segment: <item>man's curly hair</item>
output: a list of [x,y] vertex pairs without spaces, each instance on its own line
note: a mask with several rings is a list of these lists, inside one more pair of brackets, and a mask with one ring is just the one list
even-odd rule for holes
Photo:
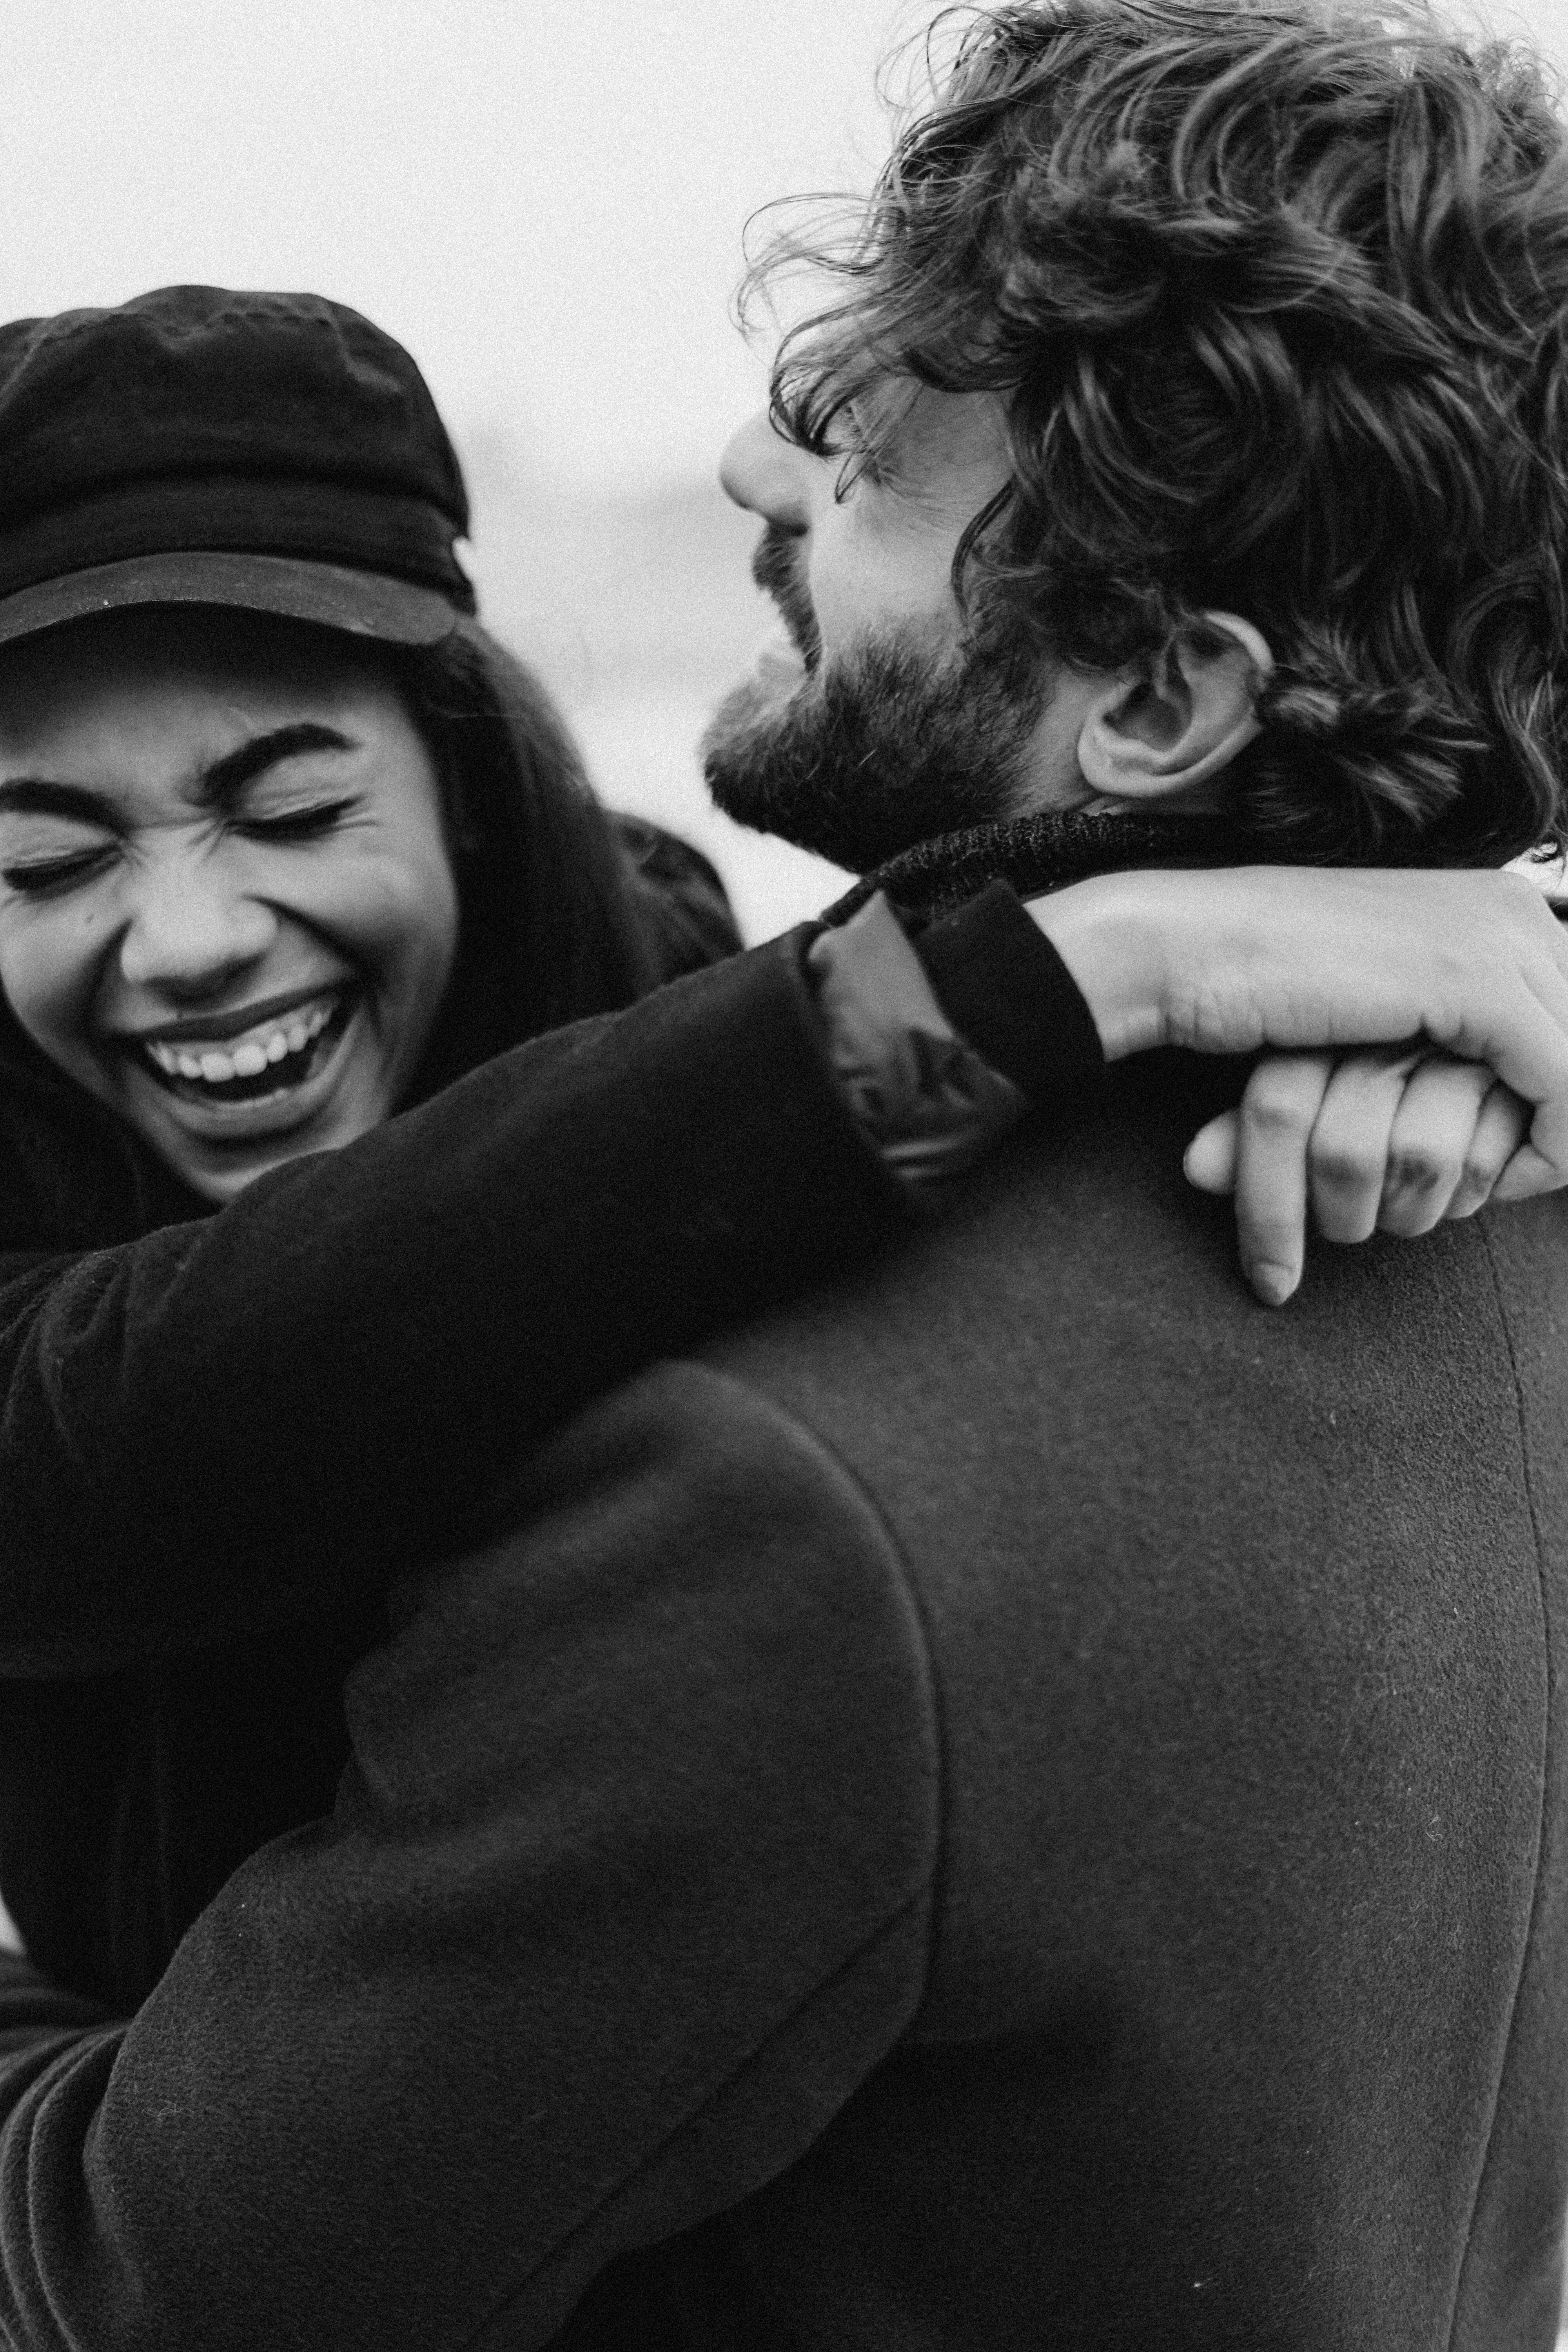
[[786,336],[773,375],[777,425],[813,452],[874,465],[900,382],[1006,397],[1013,478],[960,544],[953,583],[977,641],[1100,670],[1152,656],[1207,607],[1241,613],[1268,636],[1278,665],[1258,704],[1265,730],[1231,771],[1236,814],[1279,856],[1323,861],[1495,862],[1568,838],[1564,566],[1568,540],[1568,140],[1540,64],[1502,44],[1470,50],[1420,5],[1343,6],[1328,0],[1005,0],[970,26],[930,105],[907,125],[848,248],[784,240],[754,276],[803,253],[847,281],[839,299]]

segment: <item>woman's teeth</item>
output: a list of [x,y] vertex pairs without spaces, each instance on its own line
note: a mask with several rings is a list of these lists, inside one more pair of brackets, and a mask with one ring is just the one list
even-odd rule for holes
[[[236,1043],[174,1045],[162,1041],[145,1040],[144,1050],[163,1076],[216,1087],[255,1078],[289,1057],[306,1053],[328,1024],[337,1008],[334,1003],[325,1002],[258,1026]],[[279,1085],[288,1084],[295,1074],[279,1071]]]

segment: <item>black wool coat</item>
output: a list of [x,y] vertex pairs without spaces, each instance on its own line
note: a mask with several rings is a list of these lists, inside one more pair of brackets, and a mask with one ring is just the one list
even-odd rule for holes
[[[809,929],[740,957],[721,886],[698,855],[637,819],[618,819],[632,907],[655,968],[683,978],[622,1013],[517,1043],[346,1150],[290,1162],[216,1215],[28,1046],[0,1006],[0,1888],[34,1962],[58,1987],[126,2013],[147,1996],[201,1907],[255,1848],[327,1812],[350,1749],[341,1690],[350,1666],[385,1634],[387,1590],[412,1564],[447,1553],[494,1477],[531,1440],[641,1364],[784,1297],[902,1231],[912,1213],[850,1118],[833,1076],[803,961]],[[950,1015],[1025,1087],[1066,1114],[1094,1079],[1099,1053],[1081,998],[1018,904],[1005,895],[932,932],[920,950]]]
[[1235,1081],[1173,1055],[1122,1065],[1074,1128],[1024,1134],[941,1222],[747,1329],[647,1370],[522,1459],[464,1555],[403,1586],[391,1636],[348,1679],[353,1755],[331,1817],[255,1854],[206,1908],[129,2028],[16,1979],[0,1987],[6,2111],[0,2140],[0,2279],[11,2324],[64,2313],[82,2343],[239,2352],[259,2341],[377,2352],[388,2343],[580,2352],[930,2351],[1546,2352],[1554,2334],[1568,2159],[1568,1799],[1562,1714],[1568,1572],[1568,1207],[1556,1199],[1357,1253],[1321,1253],[1289,1311],[1261,1310],[1235,1275],[1228,1213],[1184,1185],[1180,1149]]
[[[1182,1147],[1234,1086],[1224,1068],[1173,1053],[1123,1063],[1070,1135],[1024,1137],[954,1211],[900,1255],[627,1389],[579,1423],[537,1490],[528,1531],[561,1565],[595,1530],[595,1632],[607,1654],[639,1612],[649,1528],[681,1559],[696,1622],[738,1617],[725,1699],[755,1727],[714,1811],[742,1843],[765,1819],[778,1844],[755,1868],[742,1948],[784,1955],[760,1990],[714,1968],[713,1997],[738,2052],[723,2087],[581,2228],[596,2252],[620,2246],[561,2336],[561,2352],[793,2347],[799,2352],[1551,2352],[1561,2304],[1568,2138],[1568,1201],[1560,1196],[1444,1227],[1423,1242],[1317,1251],[1288,1311],[1262,1311],[1237,1280],[1228,1215],[1182,1181]],[[747,1591],[764,1497],[794,1509],[796,1569],[831,1580],[832,1637],[781,1685]],[[934,896],[966,884],[973,844],[917,852],[901,878]],[[728,1898],[708,1885],[675,1931],[710,1951]],[[1035,887],[1041,845],[1017,828],[1010,878]],[[689,1668],[680,1685],[694,1724],[713,1725],[717,1702]],[[635,2248],[683,2203],[694,2227]],[[605,2004],[600,2053],[629,2021]],[[625,1821],[605,1769],[605,1824]],[[715,2033],[692,2018],[693,2065]],[[594,2260],[566,2241],[555,2268]]]

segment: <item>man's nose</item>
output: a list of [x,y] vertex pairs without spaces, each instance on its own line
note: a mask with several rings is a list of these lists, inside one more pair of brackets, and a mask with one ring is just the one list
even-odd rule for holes
[[278,919],[269,906],[230,886],[219,867],[171,858],[136,877],[130,917],[121,941],[119,958],[122,977],[132,985],[163,990],[183,999],[198,999],[218,992],[247,966],[264,955],[277,936]]
[[725,492],[737,504],[795,533],[809,528],[812,469],[819,461],[778,436],[765,409],[746,421],[734,434],[722,454],[719,476]]

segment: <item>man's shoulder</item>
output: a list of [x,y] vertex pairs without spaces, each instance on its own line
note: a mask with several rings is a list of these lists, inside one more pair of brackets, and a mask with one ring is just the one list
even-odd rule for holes
[[[1416,1243],[1379,1239],[1357,1250],[1314,1247],[1301,1294],[1282,1312],[1262,1307],[1241,1279],[1230,1205],[1196,1193],[1182,1176],[1181,1150],[1206,1109],[1179,1072],[1108,1088],[1104,1103],[1066,1137],[1024,1137],[907,1244],[703,1351],[706,1361],[768,1396],[837,1451],[899,1527],[958,1527],[1002,1486],[1015,1496],[1020,1532],[1044,1511],[1098,1530],[1100,1542],[1248,1543],[1331,1486],[1359,1498],[1368,1525],[1383,1524],[1392,1496],[1420,1509],[1458,1483],[1498,1502],[1520,1495],[1514,1343],[1492,1259],[1556,1265],[1568,1311],[1568,1213],[1551,1202],[1442,1229]],[[1545,1328],[1542,1285],[1518,1280],[1515,1321]]]
[[924,1391],[979,1393],[1011,1381],[1021,1356],[1039,1373],[1053,1360],[1067,1367],[1112,1343],[1117,1321],[1129,1317],[1144,1331],[1166,1322],[1249,1322],[1250,1298],[1237,1270],[1230,1209],[1187,1187],[1181,1173],[1181,1147],[1207,1108],[1185,1128],[1163,1097],[1151,1102],[1128,1085],[1116,1085],[1064,1135],[1031,1125],[894,1245],[787,1306],[706,1346],[702,1360],[796,1402],[838,1379],[889,1381],[911,1400]]
[[[1425,1239],[1316,1253],[1303,1293],[1282,1313],[1258,1305],[1237,1271],[1230,1208],[1188,1191],[1179,1163],[1190,1099],[1139,1100],[1131,1086],[1070,1138],[1025,1142],[913,1244],[796,1307],[716,1345],[707,1360],[784,1410],[828,1447],[887,1521],[927,1626],[955,1809],[936,1980],[942,2030],[988,2032],[1039,1998],[1038,1953],[1079,1934],[1057,1910],[1050,1867],[1029,1880],[1019,1857],[1055,1858],[1110,1935],[1128,1899],[1128,1856],[1142,1856],[1155,1887],[1203,1799],[1215,1864],[1189,1925],[1201,1948],[1201,1906],[1295,1833],[1290,1790],[1307,1774],[1326,1842],[1368,1836],[1370,1790],[1391,1853],[1405,1856],[1400,1775],[1435,1790],[1433,1815],[1482,1819],[1494,1850],[1526,1854],[1540,1805],[1534,1773],[1544,1701],[1539,1518],[1521,1430],[1521,1388],[1532,1381],[1499,1293],[1557,1246],[1568,1265],[1568,1223],[1555,1202],[1516,1211],[1511,1241],[1471,1221]],[[1559,1443],[1563,1559],[1556,1579],[1568,1592],[1568,1459]],[[1519,1310],[1550,1352],[1546,1322],[1527,1297]],[[1150,1949],[1156,1946],[1169,1888],[1151,1908]],[[1254,1801],[1254,1777],[1279,1789],[1278,1803]]]
[[[1097,1103],[1061,1132],[1033,1123],[1010,1140],[990,1164],[965,1177],[943,1205],[880,1255],[702,1351],[731,1370],[819,1361],[835,1352],[897,1357],[915,1377],[962,1362],[965,1376],[976,1370],[969,1339],[984,1327],[985,1356],[994,1357],[1016,1329],[1035,1359],[1058,1350],[1068,1360],[1103,1349],[1117,1321],[1126,1318],[1147,1334],[1168,1322],[1188,1338],[1205,1329],[1226,1335],[1238,1348],[1310,1352],[1331,1329],[1348,1332],[1365,1322],[1370,1343],[1394,1319],[1450,1321],[1492,1294],[1487,1232],[1510,1253],[1522,1247],[1568,1266],[1568,1195],[1440,1229],[1415,1244],[1380,1237],[1355,1250],[1313,1243],[1306,1285],[1284,1314],[1260,1307],[1240,1273],[1232,1202],[1198,1192],[1183,1175],[1183,1152],[1200,1125],[1239,1097],[1246,1067],[1184,1054],[1143,1056],[1113,1068]],[[917,1319],[931,1344],[911,1351],[910,1322]]]

